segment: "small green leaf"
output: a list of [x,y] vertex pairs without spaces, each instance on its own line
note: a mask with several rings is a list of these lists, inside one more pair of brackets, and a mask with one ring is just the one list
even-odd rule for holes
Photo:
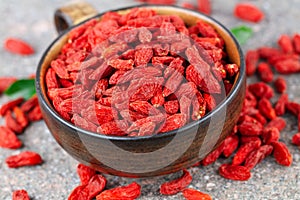
[[231,31],[241,45],[246,43],[249,38],[253,35],[253,32],[251,28],[244,25],[240,25],[242,26],[238,26],[231,29]]
[[24,99],[28,99],[32,97],[36,92],[35,87],[35,80],[33,79],[20,79],[15,82],[8,88],[4,91],[4,95],[5,94],[11,98],[15,99],[16,98],[23,97]]

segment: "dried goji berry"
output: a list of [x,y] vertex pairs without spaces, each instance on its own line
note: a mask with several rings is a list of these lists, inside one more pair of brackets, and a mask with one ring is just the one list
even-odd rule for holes
[[38,153],[30,151],[25,151],[16,155],[10,156],[5,161],[8,166],[8,167],[12,168],[16,168],[25,166],[29,166],[38,165],[42,163],[43,161],[41,157]]
[[93,199],[101,192],[103,191],[105,187],[107,182],[106,178],[102,175],[101,174],[97,174],[93,176],[92,176],[85,188],[88,192],[88,199],[92,200]]
[[111,59],[110,61],[109,59],[108,65],[109,65],[114,68],[116,69],[123,70],[129,70],[133,69],[134,61],[130,59],[130,60],[115,59]]
[[88,191],[84,188],[86,188],[86,185],[81,185],[77,186],[77,187],[73,189],[68,198],[68,200],[87,200],[88,198]]
[[79,165],[78,163],[77,169],[77,173],[80,179],[81,183],[81,185],[85,185],[88,184],[88,183],[92,177],[96,174],[96,171],[93,169],[85,165],[80,163]]
[[282,34],[278,40],[278,44],[283,52],[286,53],[293,53],[293,44],[291,38],[287,35],[283,34],[283,36]]
[[14,38],[7,38],[4,43],[4,46],[6,50],[12,53],[23,55],[30,55],[34,53],[34,51],[33,47],[24,41],[20,39]]
[[26,190],[16,190],[13,192],[12,199],[13,200],[30,200],[30,198]]
[[292,138],[292,144],[299,146],[300,146],[300,133],[299,132],[295,134],[294,134]]
[[13,131],[17,134],[21,134],[23,132],[23,128],[16,120],[12,115],[12,112],[11,111],[7,111],[5,115],[5,119],[6,127],[12,130]]
[[276,91],[280,93],[284,93],[285,92],[287,87],[286,80],[282,77],[278,77],[274,82],[274,84]]
[[300,62],[297,60],[292,59],[288,59],[286,60],[278,61],[274,66],[278,73],[283,74],[291,74],[295,73],[300,72]]
[[272,145],[274,149],[273,154],[274,157],[277,162],[278,163],[285,166],[290,166],[292,163],[292,156],[289,150],[285,144],[281,142],[273,142]]
[[237,135],[231,135],[227,137],[224,141],[224,145],[223,154],[225,157],[229,157],[237,148],[239,143],[239,139]]
[[261,146],[261,142],[259,138],[258,139],[258,140],[248,142],[244,144],[240,147],[239,148],[234,156],[232,161],[232,165],[241,165],[246,159],[250,153],[257,149]]
[[177,129],[181,127],[186,124],[186,118],[185,114],[177,113],[179,114],[173,114],[175,115],[168,116],[165,123],[161,129],[160,132],[166,132]]
[[225,178],[228,179],[240,181],[244,181],[248,180],[251,176],[250,170],[247,167],[236,165],[222,164],[219,169],[219,174]]
[[254,74],[256,70],[258,61],[259,59],[259,54],[257,50],[250,50],[248,51],[247,52],[245,58],[246,68],[246,72],[247,76],[250,76]]
[[211,13],[211,4],[210,0],[198,0],[198,11],[199,11],[205,14],[210,15]]
[[152,98],[151,99],[151,104],[155,107],[163,106],[165,103],[165,98],[163,97],[162,88],[161,86],[160,88],[156,90],[156,92]]
[[264,13],[257,7],[249,3],[237,3],[234,10],[234,15],[239,18],[248,21],[253,22],[257,22],[261,21],[264,17]]
[[296,116],[298,116],[298,115],[300,112],[300,104],[295,102],[287,102],[285,106],[286,106],[286,110]]
[[129,104],[129,108],[139,113],[146,115],[146,116],[151,115],[155,115],[159,114],[159,110],[158,110],[149,103],[150,102],[144,101],[134,101]]
[[192,181],[192,177],[190,173],[185,169],[184,168],[182,176],[180,178],[167,182],[163,183],[160,187],[160,193],[164,195],[173,195],[181,191],[187,187]]
[[27,115],[30,122],[38,121],[42,119],[43,119],[42,113],[39,105],[38,105],[34,107]]
[[7,111],[11,110],[16,106],[17,106],[23,102],[25,100],[21,97],[19,98],[18,98],[14,100],[8,102],[2,105],[0,109],[0,115],[3,116],[5,115]]
[[217,148],[206,156],[201,162],[202,165],[205,166],[206,166],[215,162],[220,156],[223,152],[225,144],[223,141]]
[[284,129],[286,125],[286,121],[282,118],[281,117],[277,117],[275,118],[268,123],[265,127],[266,128],[276,127],[276,128],[280,131]]
[[150,48],[140,48],[142,49],[137,49],[135,52],[135,65],[136,67],[141,66],[146,66],[149,61],[150,61],[153,56],[153,50]]
[[23,112],[28,112],[38,105],[38,100],[36,95],[35,95],[28,100],[24,102],[21,106],[22,107],[20,107]]
[[272,71],[271,68],[268,63],[264,62],[263,62],[259,63],[259,64],[257,68],[258,73],[262,81],[267,82],[271,82],[273,80],[273,76],[274,76]]
[[279,130],[275,127],[267,127],[269,128],[265,128],[262,133],[261,138],[262,136],[262,140],[264,144],[271,144],[271,143],[279,140],[280,134]]
[[126,121],[124,120],[115,120],[105,123],[101,124],[100,127],[97,128],[97,132],[100,133],[107,135],[111,135],[120,136],[126,135],[126,130],[128,129],[128,125]]
[[188,123],[190,119],[191,111],[191,103],[192,103],[191,99],[187,97],[185,95],[181,96],[181,97],[179,101],[180,113],[184,114],[186,118],[186,123]]
[[243,123],[238,126],[239,131],[241,135],[248,136],[256,136],[261,135],[262,131],[262,125],[260,123],[256,123],[245,121]]
[[182,191],[183,195],[184,196],[186,200],[212,200],[212,197],[210,195],[206,194],[194,189],[188,188],[187,188]]
[[295,34],[293,37],[293,39],[294,51],[299,54],[300,54],[300,34]]
[[96,197],[97,200],[103,200],[122,199],[135,199],[139,197],[141,193],[141,186],[135,182],[125,186],[122,186],[107,190],[105,190],[98,195]]
[[276,48],[263,46],[264,47],[260,47],[258,50],[259,56],[262,58],[267,59],[274,56],[279,55],[283,54],[282,53],[281,51]]
[[254,142],[259,142],[259,144],[261,144],[261,140],[259,136],[241,136],[240,139],[240,143],[241,145],[251,142],[256,141]]
[[170,114],[174,114],[178,112],[179,108],[179,104],[178,100],[171,100],[173,101],[168,101],[164,103],[164,106],[166,113]]
[[208,111],[211,111],[215,108],[217,104],[215,99],[211,94],[205,93],[204,92],[203,97],[206,103],[206,107]]
[[164,97],[166,97],[170,95],[171,93],[175,93],[176,89],[178,88],[184,77],[183,76],[180,72],[176,71],[174,71],[170,77],[169,77],[164,86],[165,86],[163,90],[163,93],[162,93]]
[[258,99],[260,99],[264,97],[268,99],[269,99],[274,96],[274,92],[272,88],[270,86],[263,82],[259,82],[251,84],[248,87],[249,91]]
[[256,166],[259,163],[266,157],[272,153],[273,149],[274,148],[270,145],[265,145],[261,146],[257,149],[251,152],[247,157],[245,161],[245,162],[244,166],[250,170]]
[[268,99],[264,98],[262,98],[258,103],[258,108],[261,114],[265,116],[267,118],[271,120],[275,118],[276,118],[276,114],[274,108],[273,108],[271,103]]
[[288,102],[288,95],[286,94],[282,94],[278,100],[276,104],[274,110],[275,108],[275,112],[277,116],[281,116],[281,115],[285,114],[285,106]]
[[8,127],[0,126],[0,139],[1,137],[0,143],[0,147],[4,148],[17,149],[21,147],[22,146],[22,142],[18,139],[14,132],[13,133],[10,129],[6,128]]

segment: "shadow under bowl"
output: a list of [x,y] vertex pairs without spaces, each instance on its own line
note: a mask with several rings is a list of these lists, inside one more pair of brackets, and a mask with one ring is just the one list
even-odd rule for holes
[[[63,149],[80,162],[89,166],[101,172],[118,176],[133,177],[146,177],[157,176],[175,172],[191,166],[202,159],[210,152],[216,148],[230,133],[238,118],[241,110],[245,92],[245,68],[243,54],[237,42],[232,35],[225,27],[215,20],[203,14],[187,9],[171,6],[155,6],[142,6],[156,10],[158,14],[167,15],[177,15],[181,17],[187,25],[194,25],[198,19],[200,19],[212,25],[225,41],[226,49],[231,62],[240,66],[240,71],[235,80],[231,91],[225,99],[212,111],[199,120],[190,123],[179,129],[172,131],[152,136],[138,137],[121,137],[109,136],[95,133],[84,130],[65,120],[56,112],[47,96],[47,91],[45,83],[45,75],[51,61],[56,58],[68,37],[68,31],[58,37],[49,47],[41,59],[37,70],[36,83],[37,93],[44,119],[51,133],[57,142]],[[122,13],[128,11],[130,7],[117,10]],[[94,17],[99,18],[103,14],[100,14]]]

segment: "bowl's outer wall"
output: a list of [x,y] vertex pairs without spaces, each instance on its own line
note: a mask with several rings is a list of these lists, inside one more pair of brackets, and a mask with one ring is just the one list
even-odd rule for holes
[[[55,139],[59,144],[65,150],[77,160],[98,170],[105,173],[121,176],[134,177],[141,177],[156,176],[171,173],[190,166],[204,158],[210,152],[218,146],[231,131],[237,120],[241,110],[244,97],[246,84],[244,70],[244,64],[242,52],[236,42],[229,33],[213,21],[203,15],[194,13],[194,15],[207,21],[212,24],[225,39],[227,50],[232,61],[241,66],[241,73],[239,78],[239,82],[235,81],[239,86],[235,91],[230,93],[230,100],[225,104],[218,107],[218,111],[209,117],[202,119],[201,123],[197,123],[178,130],[176,134],[163,134],[159,137],[141,138],[142,139],[130,138],[123,138],[125,139],[101,136],[92,133],[88,134],[84,131],[74,127],[69,123],[60,118],[51,105],[47,97],[44,77],[51,60],[56,57],[62,45],[66,40],[66,35],[56,41],[52,47],[45,54],[40,63],[37,76],[37,91],[43,116],[47,126]],[[179,9],[185,15],[191,11]],[[165,160],[170,160],[169,165],[164,163]],[[225,113],[226,117],[224,122],[224,115],[219,113]],[[155,7],[155,9],[160,9],[160,7]],[[175,138],[177,142],[172,142]],[[162,153],[154,153],[157,151]]]

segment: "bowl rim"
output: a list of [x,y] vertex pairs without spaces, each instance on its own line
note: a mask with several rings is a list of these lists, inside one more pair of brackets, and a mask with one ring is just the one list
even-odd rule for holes
[[[114,9],[98,13],[98,14],[87,19],[75,25],[70,27],[64,31],[52,41],[50,45],[46,49],[43,54],[38,64],[36,72],[36,77],[35,84],[37,96],[40,102],[48,112],[47,114],[50,114],[58,121],[68,127],[78,132],[100,139],[104,139],[118,141],[139,141],[149,139],[156,139],[173,136],[179,132],[184,131],[202,123],[202,122],[206,121],[214,115],[218,114],[219,109],[220,110],[230,102],[238,91],[242,84],[245,77],[245,68],[244,57],[243,52],[237,40],[231,32],[225,26],[215,19],[205,14],[192,10],[185,8],[180,7],[176,5],[171,5],[139,4],[141,5],[136,5]],[[169,8],[174,9],[188,13],[198,16],[206,18],[222,29],[227,34],[228,34],[233,41],[237,49],[239,55],[240,63],[240,67],[239,74],[230,92],[226,96],[212,111],[208,112],[205,116],[198,120],[190,122],[182,127],[171,131],[157,134],[153,135],[133,137],[123,136],[114,136],[96,133],[91,131],[86,130],[75,125],[62,118],[53,107],[54,106],[48,104],[47,100],[49,100],[48,97],[44,96],[41,87],[41,79],[40,75],[44,61],[50,51],[55,44],[71,30],[78,26],[79,26],[90,20],[90,19],[99,18],[103,15],[108,12],[116,12],[124,10],[132,9],[137,7],[156,8]]]

